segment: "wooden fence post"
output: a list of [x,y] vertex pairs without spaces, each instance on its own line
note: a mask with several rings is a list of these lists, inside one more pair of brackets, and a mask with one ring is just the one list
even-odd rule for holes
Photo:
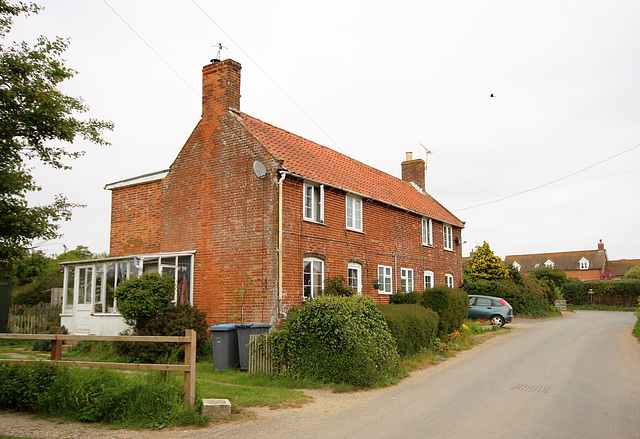
[[[51,340],[51,355],[50,359],[53,361],[61,361],[62,345],[62,340],[57,338]],[[54,328],[52,331],[53,334],[61,334],[64,332],[59,328]]]
[[190,339],[185,342],[185,365],[189,367],[189,371],[185,371],[184,382],[184,392],[185,404],[189,404],[190,407],[194,407],[195,403],[195,392],[196,370],[196,332],[191,329],[185,329],[185,337]]

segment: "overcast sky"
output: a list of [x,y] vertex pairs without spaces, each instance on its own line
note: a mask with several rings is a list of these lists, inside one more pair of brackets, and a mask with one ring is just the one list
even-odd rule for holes
[[72,147],[87,150],[86,156],[73,162],[73,171],[35,170],[43,191],[31,198],[34,203],[48,203],[56,193],[65,193],[70,201],[85,204],[61,230],[65,237],[39,246],[50,254],[85,244],[94,253],[109,252],[110,193],[104,184],[168,168],[193,130],[201,114],[201,68],[216,56],[218,42],[225,46],[221,58],[233,58],[242,64],[241,111],[334,149],[400,178],[406,151],[424,159],[428,147],[427,191],[465,222],[463,256],[486,240],[497,255],[595,249],[602,238],[610,259],[640,258],[640,25],[640,3],[636,0],[595,0],[335,1],[309,2],[289,0],[254,1],[168,0],[47,0],[41,14],[16,21],[11,38],[34,41],[37,35],[70,37],[71,45],[64,58],[79,74],[62,86],[65,93],[83,98],[92,110],[84,116],[114,121],[115,130],[106,134],[110,148],[79,142]]

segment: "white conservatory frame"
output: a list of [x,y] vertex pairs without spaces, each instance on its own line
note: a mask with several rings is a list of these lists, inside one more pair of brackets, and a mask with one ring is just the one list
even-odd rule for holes
[[193,295],[194,251],[161,253],[78,261],[63,262],[59,264],[64,271],[63,298],[61,313],[61,324],[72,334],[117,335],[128,328],[123,318],[118,312],[114,292],[119,282],[142,273],[162,273],[173,274],[175,281],[175,290],[173,303],[192,303]]

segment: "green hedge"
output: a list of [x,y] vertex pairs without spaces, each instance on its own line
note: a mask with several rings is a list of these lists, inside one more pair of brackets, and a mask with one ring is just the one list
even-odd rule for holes
[[465,291],[468,295],[481,295],[497,297],[504,299],[513,307],[514,313],[528,316],[547,315],[555,310],[554,305],[554,294],[553,290],[547,283],[528,277],[520,277],[517,282],[512,279],[496,280],[472,279],[467,279]]
[[398,352],[401,356],[406,356],[418,353],[423,348],[427,347],[431,344],[437,333],[439,321],[438,314],[432,310],[416,304],[379,304],[377,307],[383,315],[391,333],[395,339]]
[[[603,305],[619,307],[633,307],[637,306],[640,295],[640,280],[617,280],[613,281],[609,280],[580,281],[575,278],[566,282],[562,288],[562,293],[568,304],[579,305],[587,305],[592,303],[595,305]],[[593,294],[589,294],[589,289],[593,289]]]
[[199,414],[197,410],[185,405],[181,387],[178,383],[158,381],[147,374],[130,374],[103,369],[88,369],[59,367],[43,362],[37,362],[30,364],[14,364],[0,363],[0,410],[11,410],[65,418],[75,421],[109,423],[116,427],[139,428],[160,428],[170,425],[206,424],[207,419]]
[[438,314],[439,318],[438,335],[442,338],[460,328],[465,319],[468,318],[469,302],[468,296],[462,289],[455,289],[439,286],[426,290],[422,295],[420,302],[421,305],[434,311]]
[[281,330],[272,331],[269,336],[271,343],[275,362],[295,376],[303,378],[311,378],[330,383],[344,383],[359,387],[368,387],[385,381],[400,374],[399,359],[393,338],[382,315],[371,298],[362,296],[344,297],[324,296],[306,304],[302,307],[291,310]]

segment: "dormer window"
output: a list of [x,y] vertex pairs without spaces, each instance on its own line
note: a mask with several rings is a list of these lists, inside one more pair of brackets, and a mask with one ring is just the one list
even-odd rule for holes
[[553,269],[555,267],[555,263],[549,259],[544,263],[545,267]]
[[583,257],[579,262],[580,266],[580,270],[587,270],[589,269],[590,261]]
[[315,185],[304,182],[304,198],[303,213],[304,219],[320,223],[324,222],[324,185]]
[[515,269],[519,272],[520,272],[522,267],[518,262],[515,262],[512,264]]

